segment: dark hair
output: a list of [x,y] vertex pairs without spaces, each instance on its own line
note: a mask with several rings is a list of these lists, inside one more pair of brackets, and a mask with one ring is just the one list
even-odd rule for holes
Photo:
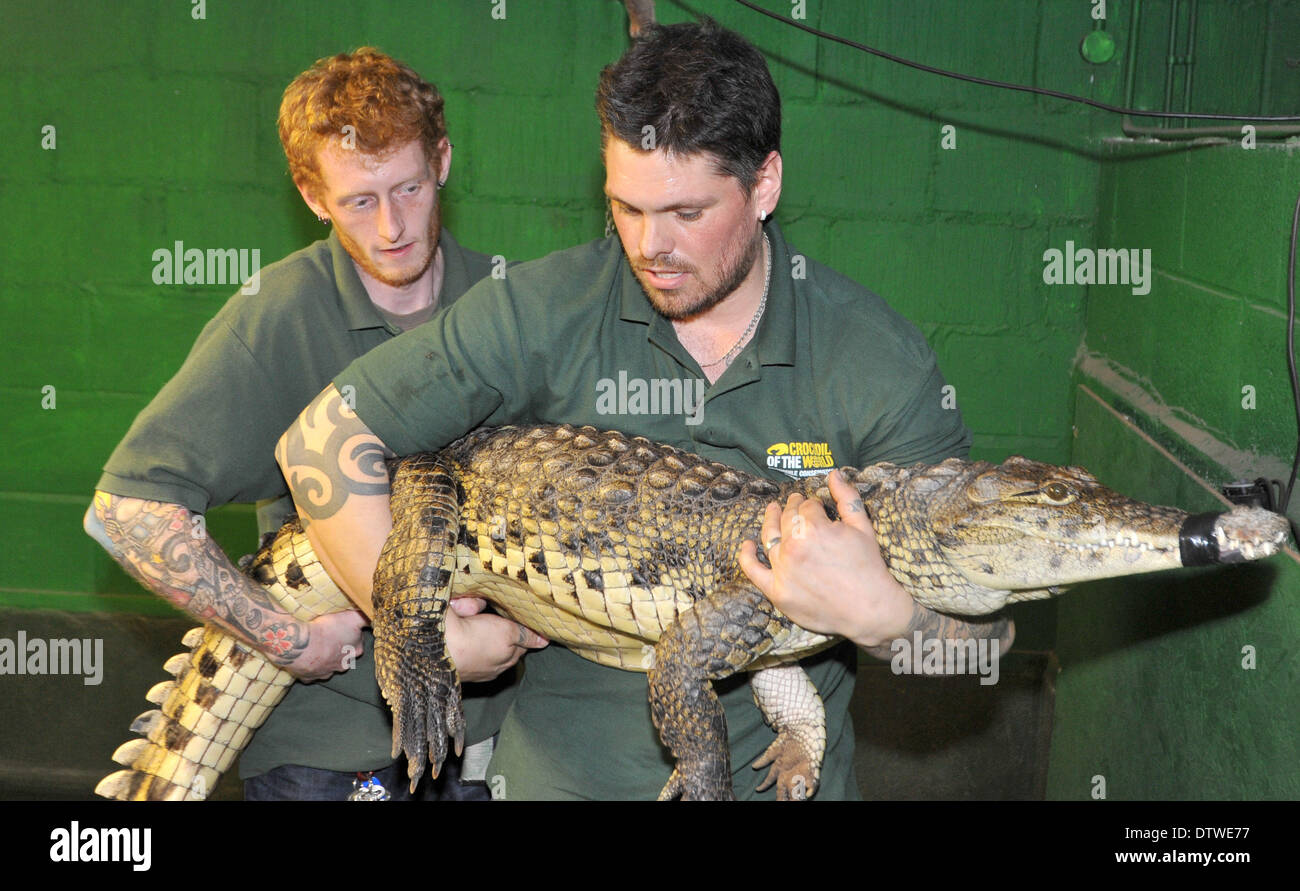
[[654,148],[685,156],[707,152],[715,157],[719,172],[736,178],[747,195],[756,183],[758,169],[770,153],[780,149],[781,113],[779,95],[761,53],[740,35],[705,17],[701,22],[655,26],[645,29],[620,60],[602,69],[595,103],[602,123],[602,150],[611,134],[634,147],[641,148],[645,126],[654,127]]

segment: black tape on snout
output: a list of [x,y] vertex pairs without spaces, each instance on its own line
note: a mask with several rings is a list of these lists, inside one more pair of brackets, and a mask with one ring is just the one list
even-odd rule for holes
[[1183,566],[1217,565],[1220,561],[1220,551],[1214,532],[1215,524],[1222,512],[1188,515],[1181,527],[1179,537],[1180,555]]

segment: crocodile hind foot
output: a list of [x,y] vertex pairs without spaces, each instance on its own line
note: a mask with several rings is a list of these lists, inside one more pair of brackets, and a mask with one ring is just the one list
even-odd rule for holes
[[774,607],[748,581],[727,583],[699,601],[667,628],[655,647],[653,667],[648,672],[652,721],[678,764],[661,794],[661,798],[728,800],[734,798],[725,714],[710,683],[737,673],[770,648],[779,626]]
[[771,765],[768,773],[755,790],[762,791],[776,783],[777,800],[807,800],[817,789],[826,746],[825,717],[824,705],[809,677],[796,663],[762,669],[752,674],[751,683],[754,698],[768,724],[777,732],[777,738],[752,765],[755,770]]

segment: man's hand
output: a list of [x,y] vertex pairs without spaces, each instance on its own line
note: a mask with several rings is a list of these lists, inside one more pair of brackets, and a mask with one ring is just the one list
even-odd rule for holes
[[739,555],[740,565],[759,590],[796,623],[812,631],[836,634],[849,638],[877,658],[890,659],[892,641],[920,631],[924,639],[992,639],[998,643],[1001,656],[1007,653],[1015,637],[1015,624],[1009,617],[991,617],[970,621],[938,613],[915,603],[889,572],[881,556],[873,530],[857,491],[834,470],[827,480],[842,520],[831,523],[820,502],[792,494],[783,511],[778,503],[769,504],[761,534],[772,568],[768,570],[757,559],[755,542],[744,542]]
[[306,681],[323,680],[338,672],[351,669],[365,651],[361,631],[369,622],[358,610],[347,610],[322,616],[305,625],[308,636],[307,645],[298,657],[283,667],[300,679]]
[[541,636],[510,619],[491,613],[481,612],[486,603],[480,598],[458,598],[451,601],[452,608],[448,611],[446,633],[448,651],[457,668],[462,682],[479,682],[492,680],[511,667],[529,650],[545,647],[549,642]]
[[847,637],[862,647],[875,647],[905,633],[912,618],[914,602],[884,565],[873,530],[858,492],[834,470],[827,479],[841,519],[832,523],[819,501],[792,494],[783,510],[778,503],[769,504],[761,534],[772,569],[763,566],[757,558],[757,545],[751,541],[743,543],[738,557],[742,569],[763,594],[796,623],[810,630]]

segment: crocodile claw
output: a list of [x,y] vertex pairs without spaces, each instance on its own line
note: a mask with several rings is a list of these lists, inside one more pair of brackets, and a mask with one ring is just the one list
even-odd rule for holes
[[[433,777],[437,777],[448,752],[449,738],[458,756],[463,750],[465,726],[458,673],[452,660],[442,647],[442,634],[408,635],[396,642],[378,624],[375,629],[376,675],[381,689],[393,712],[393,758],[401,751],[408,760],[408,773],[412,793],[423,774],[427,758]],[[427,644],[426,637],[436,637],[439,644],[437,651]],[[431,652],[443,651],[441,656],[430,657]]]
[[448,660],[446,666],[440,666],[432,671],[420,672],[424,677],[407,676],[398,681],[398,689],[402,691],[391,704],[393,713],[393,757],[402,751],[408,760],[408,773],[412,793],[424,771],[426,759],[431,766],[431,775],[436,778],[448,753],[448,739],[452,741],[456,754],[463,750],[464,725],[459,686],[455,679],[455,671]]
[[781,801],[794,801],[807,800],[816,790],[819,778],[819,759],[813,758],[807,747],[793,734],[781,733],[753,763],[752,767],[757,770],[770,765],[770,769],[760,784],[756,786],[756,791],[764,791],[775,783],[777,799]]

